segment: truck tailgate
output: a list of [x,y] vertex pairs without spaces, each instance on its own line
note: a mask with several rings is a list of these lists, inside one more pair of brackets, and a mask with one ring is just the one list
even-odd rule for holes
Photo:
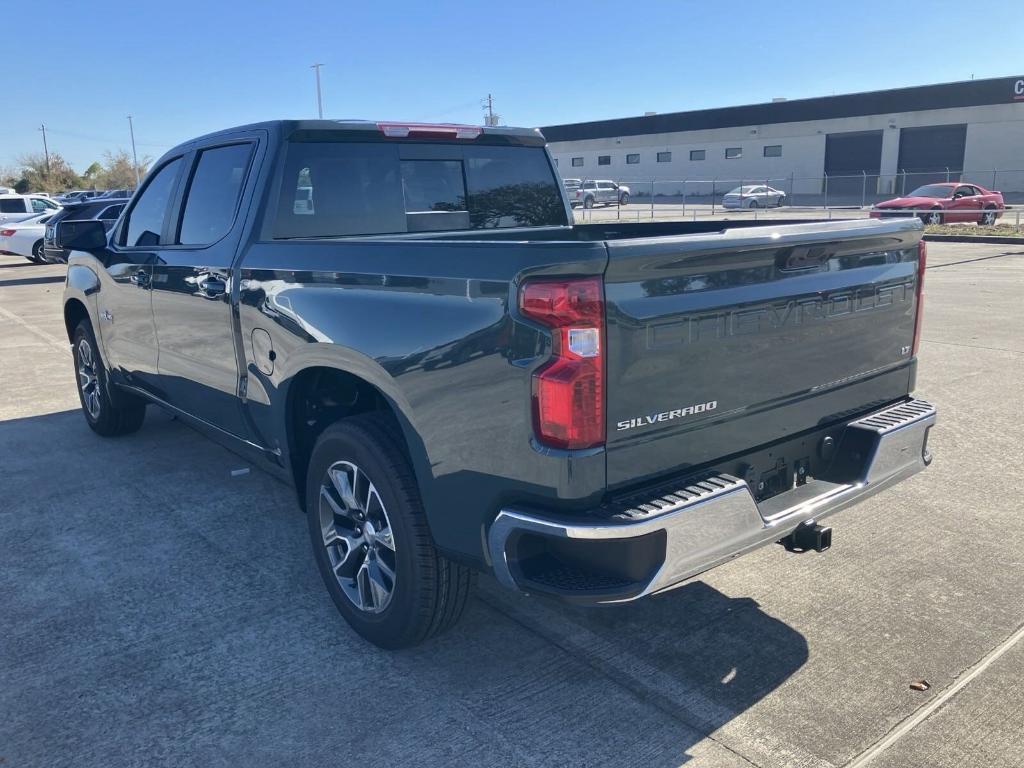
[[841,419],[907,395],[912,386],[918,252],[920,224],[909,219],[880,222],[856,221],[737,229],[711,234],[607,241],[609,261],[605,277],[607,312],[607,477],[611,487],[700,465]]

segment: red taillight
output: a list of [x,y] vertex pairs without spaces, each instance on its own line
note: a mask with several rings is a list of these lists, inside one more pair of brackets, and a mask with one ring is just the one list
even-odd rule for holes
[[916,289],[916,311],[914,331],[912,346],[912,355],[916,356],[919,348],[923,316],[923,300],[924,296],[923,287],[926,266],[927,252],[927,247],[925,242],[922,238],[918,245],[918,259]]
[[552,358],[535,373],[533,379],[533,420],[537,438],[544,444],[559,448],[576,449],[595,447],[605,442],[603,341],[604,303],[601,277],[561,280],[540,280],[528,282],[521,288],[519,306],[522,314],[552,330]]
[[478,126],[455,124],[432,124],[410,123],[378,122],[377,126],[387,137],[402,138],[414,135],[462,139],[474,139],[481,135],[483,128]]

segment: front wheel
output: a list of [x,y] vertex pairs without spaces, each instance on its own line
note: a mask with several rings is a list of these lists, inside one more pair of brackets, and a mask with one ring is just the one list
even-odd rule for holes
[[441,556],[434,547],[414,475],[395,424],[387,415],[367,414],[340,421],[325,430],[314,447],[307,476],[306,505],[309,531],[316,562],[326,587],[339,612],[357,633],[380,648],[394,649],[412,646],[453,626],[463,613],[476,573]]
[[115,436],[133,433],[141,427],[145,417],[146,402],[128,393],[112,393],[107,375],[91,325],[86,319],[77,325],[73,339],[73,355],[80,401],[87,423],[94,432],[103,436]]
[[996,209],[985,209],[981,217],[978,222],[979,226],[994,226],[996,222]]
[[584,199],[583,207],[586,209],[592,209],[594,206],[594,198],[589,196]]
[[784,206],[785,202],[785,196],[780,195],[777,201],[776,206],[778,208],[780,208]]
[[922,219],[925,224],[940,225],[943,223],[943,217],[940,209],[934,209],[922,214]]
[[620,197],[620,206],[624,206],[628,205],[630,197],[628,193],[623,193]]

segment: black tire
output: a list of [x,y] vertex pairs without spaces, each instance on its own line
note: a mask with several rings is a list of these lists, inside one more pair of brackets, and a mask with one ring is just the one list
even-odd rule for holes
[[759,202],[755,199],[751,199],[749,203],[749,208],[754,209],[759,208],[760,206]]
[[[91,325],[88,320],[82,320],[76,328],[73,338],[73,357],[78,391],[83,413],[90,428],[99,435],[107,437],[130,434],[137,431],[144,423],[147,402],[127,392],[112,393],[106,368],[102,360]],[[87,379],[92,376],[92,386],[87,386]]]
[[623,193],[620,198],[620,206],[624,206],[628,205],[630,197],[628,193]]
[[996,208],[986,208],[977,222],[979,226],[994,226],[996,223]]
[[592,209],[594,206],[594,199],[591,195],[584,198],[583,207],[586,209]]
[[44,241],[41,239],[33,245],[30,260],[39,264],[44,263],[43,251],[44,245]]
[[[433,544],[415,477],[401,440],[399,430],[390,415],[372,413],[338,421],[323,432],[314,446],[307,475],[306,494],[307,519],[314,557],[326,587],[339,612],[360,636],[383,649],[397,649],[413,646],[452,627],[462,615],[475,581],[475,572],[440,555]],[[393,549],[385,550],[375,544],[339,549],[340,539],[334,537],[335,545],[326,544],[327,528],[336,529],[338,500],[344,497],[333,497],[330,469],[344,466],[357,468],[368,481],[362,520],[371,520],[370,487],[377,491],[377,511],[389,528]],[[391,591],[381,607],[357,605],[349,594],[359,591],[358,576],[336,575],[334,569],[349,567],[359,570],[368,563],[379,562],[385,555],[394,578],[390,580]],[[359,480],[353,478],[351,497],[362,497]],[[364,536],[364,529],[348,530],[348,537]],[[322,489],[335,503],[321,497]],[[347,564],[351,553],[355,553],[355,562]],[[332,564],[332,558],[345,562]]]
[[936,208],[921,214],[922,221],[926,224],[935,224],[940,225],[944,223],[944,218],[940,208]]
[[784,195],[780,195],[777,201],[776,207],[779,208],[783,207],[785,203],[785,197]]

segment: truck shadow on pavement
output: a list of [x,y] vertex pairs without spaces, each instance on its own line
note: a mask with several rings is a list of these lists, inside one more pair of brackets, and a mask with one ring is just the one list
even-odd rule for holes
[[[103,440],[89,432],[78,410],[0,421],[0,599],[2,668],[0,743],[10,764],[55,765],[76,754],[87,764],[335,764],[346,754],[361,766],[422,765],[620,765],[678,766],[692,759],[717,765],[744,765],[729,745],[729,723],[769,695],[808,660],[804,637],[745,597],[731,597],[701,582],[625,607],[586,610],[517,595],[485,577],[460,626],[423,646],[399,653],[383,652],[358,639],[335,611],[310,557],[306,527],[290,489],[260,472],[231,476],[245,462],[151,407],[144,429],[127,439]],[[745,723],[746,737],[771,742],[771,732],[753,734]]]

